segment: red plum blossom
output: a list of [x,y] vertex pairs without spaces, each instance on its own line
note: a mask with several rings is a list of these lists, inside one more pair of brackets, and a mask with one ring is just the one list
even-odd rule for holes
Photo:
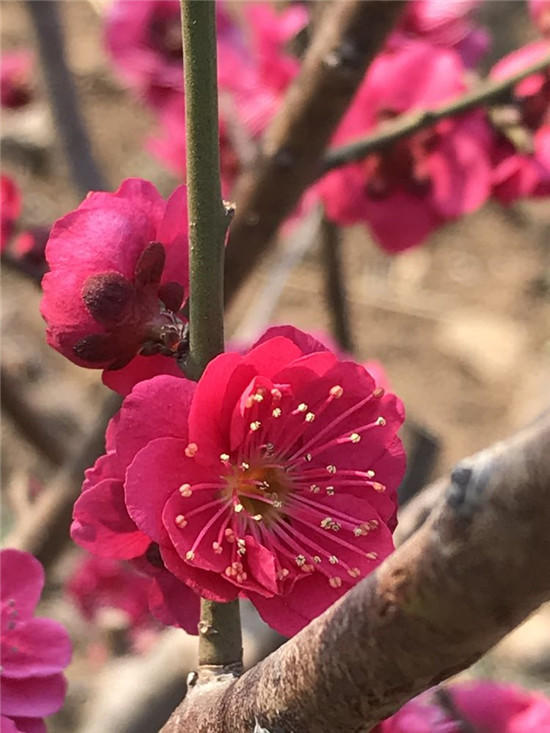
[[44,277],[42,283],[44,294],[40,310],[48,325],[47,334],[48,343],[80,366],[105,369],[104,380],[107,385],[124,392],[136,381],[136,371],[174,371],[178,369],[175,358],[184,343],[185,320],[179,311],[188,294],[188,275],[186,193],[183,185],[165,202],[153,185],[140,179],[128,179],[113,193],[95,192],[90,194],[77,209],[58,220],[53,226],[45,251],[50,271]]
[[[378,565],[393,549],[392,532],[396,523],[396,490],[405,470],[405,457],[397,432],[403,420],[403,405],[393,394],[386,394],[363,367],[350,361],[341,361],[314,338],[289,326],[273,327],[246,354],[228,353],[218,356],[207,367],[198,384],[181,377],[159,376],[135,386],[108,432],[108,451],[91,472],[74,512],[73,538],[90,550],[133,557],[145,553],[150,542],[158,549],[159,559],[178,581],[205,597],[224,603],[239,597],[251,599],[266,622],[283,634],[294,634]],[[117,464],[118,479],[113,479],[113,461]]]
[[0,596],[1,636],[0,646],[2,665],[0,677],[1,727],[2,733],[46,733],[46,728],[42,719],[60,709],[64,701],[66,689],[66,681],[62,671],[71,661],[71,644],[65,629],[56,621],[45,618],[34,618],[33,615],[44,585],[44,571],[38,560],[28,553],[6,548],[0,552],[0,565],[2,581]]
[[[516,85],[514,91],[515,105],[508,110],[512,115],[513,128],[522,132],[521,138],[522,144],[518,145],[513,136],[502,135],[496,148],[493,175],[494,195],[505,203],[524,197],[537,197],[550,195],[550,71],[547,69],[528,77]],[[531,43],[511,53],[499,61],[490,72],[490,76],[495,79],[504,79],[539,61],[550,53],[550,42],[544,40]]]
[[94,619],[101,608],[116,608],[125,612],[132,626],[147,625],[152,620],[149,613],[148,596],[149,581],[146,576],[138,573],[130,564],[110,558],[89,556],[83,558],[68,579],[65,588],[85,618]]
[[509,685],[483,681],[475,681],[464,683],[456,683],[444,688],[438,688],[444,692],[440,695],[438,689],[431,690],[408,702],[394,715],[377,726],[373,733],[460,733],[466,729],[489,733],[541,733],[550,729],[550,701],[541,695]]
[[400,34],[414,38],[421,38],[435,45],[456,49],[467,68],[474,68],[479,61],[488,49],[490,44],[490,37],[486,29],[477,26],[472,20],[472,13],[482,4],[482,0],[414,0],[407,4],[403,17],[394,34],[394,38]]
[[[485,202],[491,191],[490,157],[492,137],[484,115],[477,110],[452,119],[448,119],[397,142],[389,149],[369,155],[362,161],[346,165],[327,174],[318,186],[329,218],[342,225],[364,222],[368,224],[376,240],[386,251],[395,253],[421,243],[427,235],[445,222],[476,210]],[[358,138],[384,122],[404,112],[432,107],[458,95],[465,90],[464,67],[456,51],[435,47],[423,41],[411,41],[388,48],[375,59],[351,107],[340,126],[333,141],[339,144]]]

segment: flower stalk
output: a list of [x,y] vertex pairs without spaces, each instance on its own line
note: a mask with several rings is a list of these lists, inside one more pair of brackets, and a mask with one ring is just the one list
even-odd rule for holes
[[[225,239],[233,208],[224,204],[221,194],[219,152],[216,30],[215,4],[213,0],[181,0],[186,112],[187,176],[190,260],[190,349],[185,369],[188,377],[197,381],[210,360],[224,350],[223,315],[223,276]],[[239,673],[242,665],[242,641],[238,600],[223,604],[202,599],[199,629],[199,666],[203,677],[226,672]]]

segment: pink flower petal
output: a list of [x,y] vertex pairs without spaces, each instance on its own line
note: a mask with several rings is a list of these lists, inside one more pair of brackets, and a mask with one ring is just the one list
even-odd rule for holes
[[70,641],[66,631],[60,624],[53,620],[44,618],[33,618],[22,623],[18,623],[14,629],[5,632],[2,643],[2,675],[11,678],[41,677],[51,675],[61,671],[70,663],[72,649]]
[[119,479],[105,479],[95,486],[84,491],[75,504],[73,511],[73,522],[71,526],[71,537],[79,545],[100,556],[128,559],[140,556],[146,551],[151,540],[137,528],[129,516],[124,501],[124,487]]
[[46,677],[31,677],[23,679],[13,679],[6,677],[2,677],[0,696],[1,705],[4,715],[28,717],[43,717],[58,711],[62,707],[66,691],[67,683],[63,674],[56,674]]
[[2,628],[7,622],[6,615],[12,608],[16,610],[18,622],[30,619],[39,600],[44,583],[44,571],[38,560],[28,553],[13,549],[5,549],[0,554],[0,573],[2,580],[0,592],[0,596],[2,607]]

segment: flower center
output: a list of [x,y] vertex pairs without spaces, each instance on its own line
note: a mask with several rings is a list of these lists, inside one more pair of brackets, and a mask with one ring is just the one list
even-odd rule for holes
[[257,521],[264,521],[269,526],[281,519],[284,504],[292,489],[292,483],[289,477],[281,467],[270,465],[262,465],[250,466],[247,462],[243,462],[238,466],[234,466],[226,477],[226,487],[222,492],[223,496],[228,498],[232,496],[235,502],[234,509],[237,513],[244,511],[252,518]]

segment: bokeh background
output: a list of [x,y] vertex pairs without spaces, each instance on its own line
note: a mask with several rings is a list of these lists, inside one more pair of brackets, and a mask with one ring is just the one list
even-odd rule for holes
[[[535,417],[548,403],[550,383],[550,203],[543,201],[516,203],[507,208],[492,202],[477,213],[445,227],[419,247],[392,259],[379,250],[363,226],[344,231],[341,244],[355,355],[361,360],[376,359],[383,364],[394,391],[403,398],[409,418],[438,443],[434,477],[449,470],[456,461],[511,433]],[[68,451],[79,443],[93,422],[106,392],[98,372],[74,366],[47,346],[39,310],[40,290],[27,276],[4,266],[2,274],[2,371],[4,379],[2,490],[4,531],[8,531],[21,508],[21,493],[39,492],[56,472],[56,457],[38,449],[30,438],[33,428],[21,420],[21,402],[28,404],[54,443]],[[129,175],[150,179],[166,196],[178,181],[145,151],[144,142],[155,124],[151,114],[119,82],[102,45],[102,0],[60,2],[67,46],[67,59],[77,84],[79,99],[99,165],[112,190]],[[66,708],[49,722],[49,730],[61,733],[79,730],[92,733],[96,708],[147,680],[136,671],[147,658],[150,674],[160,674],[170,663],[156,661],[162,643],[172,654],[174,666],[187,654],[186,670],[193,668],[193,644],[167,636],[162,642],[154,628],[140,642],[141,658],[125,656],[129,644],[120,640],[125,621],[115,614],[90,624],[76,611],[63,587],[81,553],[71,545],[53,568],[43,611],[66,622],[76,644],[75,658],[68,672],[71,685]],[[300,226],[280,239],[234,301],[227,319],[227,338],[240,342],[253,338],[257,329],[268,322],[289,323],[311,331],[330,332],[331,317],[325,299],[322,259],[318,242],[305,242]],[[48,225],[79,203],[53,122],[37,55],[34,97],[29,106],[2,114],[2,169],[16,180],[24,195],[20,229]],[[550,607],[544,607],[468,673],[509,680],[550,693]],[[485,66],[535,36],[523,2],[488,2],[480,10],[481,19],[493,34],[493,43]],[[1,50],[35,47],[33,31],[24,2],[2,0]],[[248,660],[256,658],[265,639],[252,615],[248,622]],[[272,304],[274,281],[282,290],[277,302]]]

